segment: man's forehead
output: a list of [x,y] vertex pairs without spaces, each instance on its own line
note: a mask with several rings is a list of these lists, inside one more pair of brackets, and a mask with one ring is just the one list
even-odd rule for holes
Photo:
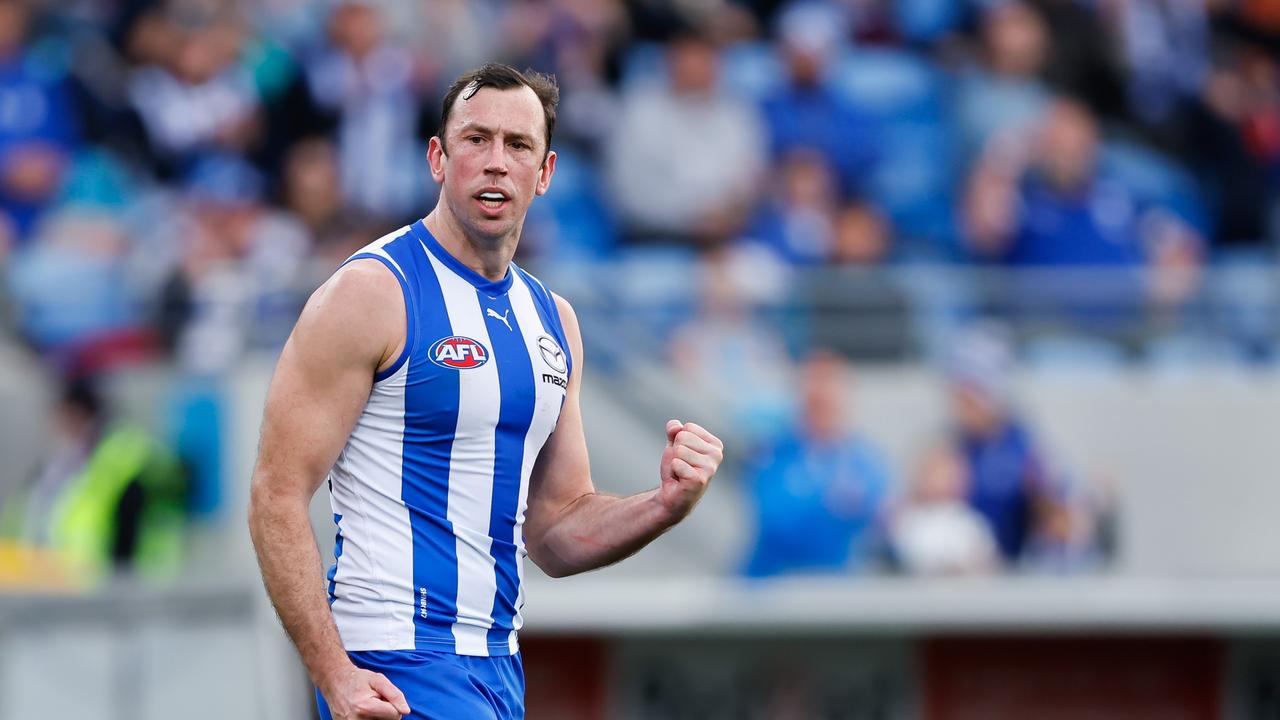
[[543,110],[535,92],[524,84],[517,87],[501,89],[488,86],[474,88],[468,84],[458,96],[451,114],[451,125],[456,129],[469,125],[475,125],[512,132],[520,132],[541,137],[545,130],[545,122]]

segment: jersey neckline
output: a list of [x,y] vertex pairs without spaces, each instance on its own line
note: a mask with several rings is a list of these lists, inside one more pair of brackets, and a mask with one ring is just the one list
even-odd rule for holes
[[509,264],[506,275],[502,279],[495,281],[490,280],[464,264],[448,252],[429,231],[421,219],[411,224],[411,230],[426,250],[436,257],[440,262],[480,291],[493,295],[505,294],[511,288],[514,278],[514,274]]

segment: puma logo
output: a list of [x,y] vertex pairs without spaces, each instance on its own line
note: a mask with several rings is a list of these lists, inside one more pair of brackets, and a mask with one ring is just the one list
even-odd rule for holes
[[510,332],[512,330],[507,317],[510,311],[509,307],[501,316],[492,308],[486,308],[486,316],[492,317],[501,321],[507,328]]

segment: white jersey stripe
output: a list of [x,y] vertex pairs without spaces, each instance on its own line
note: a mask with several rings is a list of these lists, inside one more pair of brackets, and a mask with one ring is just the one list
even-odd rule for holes
[[[488,656],[487,629],[492,626],[491,612],[497,588],[489,532],[492,503],[495,440],[501,401],[497,362],[487,362],[481,366],[459,373],[458,424],[454,435],[448,481],[448,519],[454,527],[458,568],[457,608],[459,618],[479,618],[483,625],[455,622],[453,628],[458,654]],[[440,282],[450,322],[455,335],[471,338],[489,349],[493,347],[474,286],[448,269],[428,251],[428,256]]]

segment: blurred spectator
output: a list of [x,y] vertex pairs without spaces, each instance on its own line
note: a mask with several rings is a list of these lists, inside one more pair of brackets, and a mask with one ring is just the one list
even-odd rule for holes
[[323,33],[323,14],[316,12],[316,4],[311,0],[259,0],[250,6],[256,25],[267,36],[282,44],[293,52],[301,51],[316,37]]
[[29,49],[27,37],[32,18],[29,4],[23,0],[0,0],[0,260],[9,247],[24,241],[33,230],[37,220],[61,188],[64,172],[79,145],[76,115],[67,90],[62,69]]
[[1114,35],[1109,32],[1098,12],[1097,4],[1068,0],[1029,0],[1041,14],[1046,26],[1053,29],[1045,71],[1045,77],[1049,85],[1059,93],[1080,99],[1095,113],[1108,118],[1123,116],[1125,107],[1123,76]]
[[968,162],[979,157],[990,138],[1028,131],[1040,119],[1052,96],[1040,79],[1048,50],[1048,29],[1038,13],[1022,2],[997,3],[983,13],[980,26],[982,46],[981,64],[962,75],[956,102],[961,157]]
[[262,203],[263,180],[245,161],[231,157],[207,158],[189,175],[187,197],[183,209],[184,254],[165,291],[162,322],[184,368],[195,373],[218,373],[230,368],[247,347],[278,348],[284,341],[300,308],[301,282],[312,243],[309,233],[293,216],[269,209]]
[[902,361],[911,358],[917,344],[914,334],[911,299],[897,280],[897,276],[886,263],[893,248],[893,229],[881,210],[868,203],[853,201],[841,207],[835,217],[832,249],[828,263],[810,272],[805,283],[799,284],[801,300],[811,323],[811,344],[832,349],[851,359],[862,361]]
[[997,328],[984,326],[968,331],[955,346],[949,374],[955,440],[964,458],[969,478],[968,503],[989,522],[1002,558],[1008,564],[1017,563],[1037,527],[1037,521],[1054,507],[1051,495],[1050,477],[1039,447],[1014,411],[1011,384],[1012,359],[1006,336]]
[[313,136],[300,140],[291,146],[286,154],[281,181],[282,191],[282,203],[310,233],[314,237],[319,237],[343,215],[344,199],[341,188],[336,148],[330,141],[322,136]]
[[1095,507],[1088,498],[1074,496],[1065,488],[1060,488],[1051,501],[1040,504],[1036,528],[1029,540],[1019,564],[1020,569],[1032,572],[1063,573],[1091,571],[1102,567],[1106,559],[1099,545],[1097,522],[1100,513],[1104,515],[1108,508]]
[[1132,115],[1146,125],[1158,125],[1168,120],[1185,100],[1195,96],[1207,75],[1209,43],[1206,9],[1203,0],[1188,2],[1184,0],[1124,0],[1113,5],[1114,19],[1127,66],[1128,98]]
[[805,360],[800,370],[801,409],[794,428],[775,442],[771,451],[749,477],[757,524],[757,538],[744,572],[755,578],[793,572],[855,572],[868,570],[878,557],[881,514],[889,484],[888,469],[879,452],[862,435],[846,426],[845,403],[849,396],[847,368],[836,355],[818,351]]
[[964,457],[951,442],[943,442],[932,446],[919,462],[907,497],[902,507],[894,513],[890,532],[894,557],[906,573],[926,575],[961,575],[987,573],[997,568],[999,555],[994,538],[985,518],[967,504],[971,483],[968,466]]
[[[1177,308],[1197,287],[1202,241],[1188,223],[1159,208],[1142,208],[1133,193],[1101,172],[1098,166],[1100,140],[1096,120],[1082,104],[1060,99],[1047,109],[1030,154],[1015,136],[994,144],[971,176],[966,209],[970,246],[978,256],[1010,267],[1035,269],[1106,268],[1108,272],[1092,274],[1084,283],[1078,273],[1015,278],[1012,297],[1001,299],[1022,306],[1067,313],[1067,320],[1096,331],[1113,330],[1122,333],[1148,299],[1160,307]],[[1152,271],[1149,285],[1143,274],[1144,269]]]
[[1274,245],[1275,239],[1270,217],[1280,183],[1280,67],[1275,58],[1259,47],[1245,44],[1231,47],[1209,72],[1199,100],[1190,107],[1187,131],[1181,139],[1183,152],[1196,172],[1216,223],[1214,243],[1227,248],[1256,248],[1264,244]]
[[737,229],[738,219],[752,200],[764,167],[764,135],[755,109],[718,91],[719,60],[716,46],[704,34],[685,28],[667,47],[668,82],[635,87],[624,96],[621,115],[606,148],[606,172],[613,199],[630,238],[684,242],[729,237]]
[[792,4],[779,18],[777,32],[786,66],[785,84],[764,99],[762,108],[768,126],[772,159],[776,161],[804,150],[821,155],[836,171],[841,194],[847,196],[866,187],[877,159],[877,141],[874,123],[831,87],[834,62],[842,47],[845,24],[843,15],[831,5],[812,3]]
[[[775,434],[786,422],[790,388],[787,375],[790,361],[782,339],[761,321],[757,310],[762,301],[773,299],[769,279],[775,262],[771,256],[761,258],[720,248],[707,254],[700,273],[698,309],[674,331],[671,348],[672,361],[683,382],[710,394],[717,406],[723,407],[752,440]],[[741,389],[750,387],[752,392],[744,393]]]
[[[1099,137],[1095,118],[1082,104],[1060,99],[1044,112],[1026,172],[1004,147],[995,147],[975,172],[970,219],[975,251],[1011,265],[1034,266],[1089,265],[1136,266],[1144,260],[1137,233],[1137,209],[1130,194],[1097,176]],[[1007,188],[998,187],[998,183],[1009,183]]]
[[547,2],[514,3],[506,17],[508,35],[511,47],[522,64],[554,72],[561,92],[556,129],[557,145],[573,142],[594,153],[605,142],[618,114],[618,100],[610,82],[610,75],[615,76],[621,49],[630,32],[629,21],[624,3],[614,0],[551,0]]
[[[175,41],[172,29],[156,7],[146,8],[147,3],[128,3],[123,5],[96,3],[45,5],[44,12],[64,15],[58,33],[50,33],[43,38],[42,51],[67,65],[67,84],[74,101],[74,112],[85,144],[95,146],[95,154],[117,159],[135,171],[161,164],[148,139],[147,130],[129,95],[134,66],[158,64],[160,58]],[[51,25],[46,14],[45,27]]]
[[342,187],[346,200],[357,209],[396,219],[409,219],[430,202],[425,195],[435,187],[426,181],[425,144],[417,138],[418,100],[416,95],[418,79],[412,54],[387,34],[380,8],[370,0],[343,0],[334,7],[328,22],[328,44],[306,59],[304,84],[311,108],[322,117],[302,119],[308,130],[333,127]]
[[627,36],[628,18],[623,4],[617,0],[546,0],[542,2],[527,2],[514,5],[506,15],[508,50],[528,64],[554,72],[563,86],[563,75],[573,73],[591,56],[602,56]]
[[[497,59],[512,60],[512,55],[519,55],[519,42],[513,20],[523,18],[525,22],[536,22],[530,15],[547,15],[547,7],[545,2],[505,2],[501,0],[419,0],[413,3],[393,2],[380,5],[389,29],[414,52],[424,80],[438,85],[446,84],[466,70]],[[439,107],[430,107],[431,111],[438,121]],[[522,12],[522,4],[534,9],[533,13]]]
[[180,174],[206,154],[248,152],[260,138],[260,102],[251,76],[238,62],[244,39],[243,28],[220,16],[182,15],[173,11],[166,16],[149,18],[135,31],[149,33],[134,42],[146,48],[135,52],[149,61],[133,71],[128,90],[132,104],[141,117],[164,176]]
[[34,240],[14,257],[8,269],[8,279],[14,300],[18,326],[28,342],[51,362],[67,371],[83,361],[107,364],[106,350],[119,342],[140,344],[136,349],[143,352],[146,342],[137,334],[143,325],[140,302],[128,275],[129,246],[124,229],[115,217],[103,212],[68,210],[49,217]]
[[834,239],[830,260],[835,266],[871,267],[884,263],[890,258],[893,247],[892,229],[888,220],[880,210],[870,203],[851,201],[841,207],[836,217]]
[[54,550],[64,565],[68,582],[89,587],[115,570],[133,570],[158,579],[178,570],[183,551],[186,494],[184,474],[175,457],[138,427],[111,416],[92,381],[81,379],[66,384],[58,406],[49,457],[30,485],[9,496],[1,514],[4,535]]
[[795,150],[781,159],[779,172],[774,180],[775,189],[765,197],[748,233],[747,243],[760,243],[783,260],[797,264],[821,264],[832,256],[834,218],[839,198],[838,187],[826,157],[810,150]]

